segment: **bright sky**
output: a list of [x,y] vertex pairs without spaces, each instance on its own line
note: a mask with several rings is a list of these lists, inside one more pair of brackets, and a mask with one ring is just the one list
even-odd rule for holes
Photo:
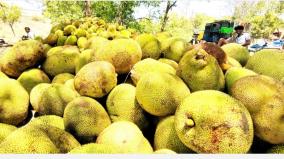
[[[185,16],[190,17],[197,13],[202,13],[218,18],[220,18],[227,15],[231,15],[232,6],[230,6],[229,0],[178,0],[177,5],[172,11],[172,12]],[[5,2],[9,4],[15,4],[21,7],[24,15],[39,15],[42,13],[43,7],[42,0],[0,0]],[[145,16],[145,10],[147,13],[149,8],[141,7],[136,9],[135,17],[143,17],[144,14]],[[164,10],[166,3],[162,3],[164,4],[159,7]]]

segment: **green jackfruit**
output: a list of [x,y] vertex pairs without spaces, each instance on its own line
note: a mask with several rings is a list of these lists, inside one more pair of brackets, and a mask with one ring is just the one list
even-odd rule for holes
[[69,73],[62,73],[57,75],[53,78],[52,83],[64,84],[67,80],[72,79],[74,79],[75,76]]
[[24,71],[29,68],[33,67],[37,64],[43,59],[44,53],[43,47],[42,43],[39,42],[35,40],[24,40],[26,41],[21,41],[17,43],[12,47],[10,48],[5,50],[4,54],[0,59],[0,70],[4,73],[9,76],[16,77],[16,78]]
[[14,131],[17,130],[17,126],[16,128],[15,126],[2,123],[0,123],[0,143],[8,136]]
[[180,140],[190,149],[198,153],[247,153],[252,145],[253,139],[253,125],[251,117],[247,109],[242,103],[226,94],[215,90],[206,90],[195,92],[186,97],[179,106],[175,114],[175,129]]
[[153,115],[158,116],[164,116],[174,114],[177,107],[186,96],[190,94],[190,91],[186,85],[178,76],[166,73],[151,72],[142,76],[140,80],[138,81],[136,89],[136,98],[138,102],[144,110]]
[[255,53],[252,57],[250,57],[245,67],[257,73],[269,76],[274,78],[278,80],[282,80],[280,79],[284,78],[284,55],[283,51],[277,50],[276,50],[265,49]]
[[191,91],[206,90],[210,89],[217,90],[223,90],[224,88],[225,82],[224,75],[216,59],[202,49],[193,49],[185,53],[185,54],[182,58],[179,63],[179,67],[177,73],[186,83],[190,89]]
[[24,120],[25,120],[28,114],[29,98],[27,91],[23,88],[19,82],[13,79],[5,78],[0,78],[0,111],[1,109],[0,118],[0,123],[4,123],[13,125],[17,125],[23,121]]
[[242,45],[235,43],[230,43],[225,45],[224,45],[221,47],[225,52],[227,55],[235,59],[243,66],[247,63],[247,61],[249,58],[249,53],[247,48],[242,46]]
[[242,78],[238,80],[232,85],[230,93],[232,96],[240,101],[246,106],[250,113],[252,117],[254,125],[255,131],[255,135],[261,139],[270,143],[275,144],[284,144],[284,135],[283,137],[284,129],[283,117],[284,115],[284,85],[280,82],[270,77],[261,75],[256,75],[254,76],[249,76]]
[[111,121],[107,113],[101,104],[99,103],[95,100],[91,98],[87,97],[78,97],[71,101],[66,107],[63,117],[64,120],[65,130],[69,132],[75,136],[79,141],[84,142],[90,142],[95,141],[96,137],[107,127],[111,124]]
[[18,81],[20,82],[22,86],[26,89],[29,94],[33,87],[41,83],[50,83],[50,79],[49,78],[42,70],[36,68],[25,71],[21,74],[17,80]]
[[139,44],[142,50],[142,59],[146,58],[150,58],[157,59],[160,57],[161,53],[161,45],[159,41],[155,36],[151,34],[146,34],[141,34],[140,35],[136,37],[136,40]]

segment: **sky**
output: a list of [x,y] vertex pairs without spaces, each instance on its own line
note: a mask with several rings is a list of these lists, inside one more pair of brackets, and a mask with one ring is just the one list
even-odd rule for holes
[[[176,13],[176,14],[184,16],[189,17],[193,16],[198,13],[203,13],[216,18],[220,18],[224,16],[231,15],[232,6],[230,5],[228,0],[178,0],[177,3],[176,7],[173,8],[172,13]],[[25,15],[31,16],[34,15],[41,15],[43,10],[43,7],[42,0],[0,0],[9,4],[15,4],[21,7],[24,16]],[[144,7],[140,7],[135,10],[135,14],[134,14],[136,18],[143,17],[145,14],[145,10],[147,13],[149,8]],[[164,2],[162,6],[161,4],[160,8],[163,9],[166,7]]]

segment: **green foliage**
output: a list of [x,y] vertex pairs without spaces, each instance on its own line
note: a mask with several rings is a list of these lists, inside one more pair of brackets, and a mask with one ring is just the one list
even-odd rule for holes
[[203,30],[204,30],[204,28],[207,22],[208,23],[213,22],[215,19],[214,18],[201,13],[197,14],[192,18],[192,24],[194,29]]
[[[93,16],[99,17],[109,22],[117,22],[121,24],[128,25],[138,25],[133,15],[135,7],[142,5],[153,6],[157,6],[161,1],[91,1],[91,11]],[[44,11],[44,15],[50,18],[53,23],[58,23],[73,19],[76,19],[84,17],[84,13],[85,5],[84,1],[57,1],[45,0],[44,2],[46,6],[46,10]]]
[[251,29],[250,27],[251,34],[253,38],[268,38],[270,34],[280,27],[283,26],[283,20],[280,19],[279,16],[284,10],[284,6],[283,2],[277,0],[271,1],[270,0],[268,4],[266,0],[252,1],[248,1],[244,0],[239,4],[241,5],[236,6],[233,17],[232,19],[238,23],[242,23],[251,24]]
[[46,8],[44,12],[44,15],[51,19],[51,20],[53,23],[58,22],[58,23],[67,21],[72,19],[76,19],[80,18],[84,16],[83,10],[84,2],[82,1],[54,1],[46,0],[44,1]]
[[14,34],[15,35],[13,27],[14,23],[18,21],[20,19],[21,15],[21,11],[19,7],[15,5],[12,5],[10,6],[4,3],[0,2],[0,20],[4,22],[4,23],[8,23],[10,27]]

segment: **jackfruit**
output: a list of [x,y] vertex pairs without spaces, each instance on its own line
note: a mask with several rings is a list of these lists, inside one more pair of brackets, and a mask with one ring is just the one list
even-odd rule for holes
[[284,135],[283,137],[284,129],[283,117],[284,115],[284,85],[280,82],[270,77],[261,75],[256,75],[254,76],[248,76],[240,79],[235,82],[232,86],[230,93],[232,96],[242,102],[247,108],[251,114],[253,120],[255,131],[255,135],[261,139],[270,143],[275,144],[284,144]]
[[166,73],[150,72],[151,73],[144,74],[138,82],[136,89],[136,98],[138,102],[145,111],[153,115],[158,116],[164,116],[174,114],[177,107],[186,96],[190,94],[190,91],[186,85],[178,76]]
[[221,47],[227,55],[235,59],[243,66],[247,63],[247,61],[249,58],[249,53],[247,48],[242,46],[242,45],[235,43],[229,43],[225,45],[224,45]]
[[114,122],[124,120],[132,122],[136,124],[141,130],[145,130],[148,127],[149,123],[144,111],[141,107],[137,101],[135,97],[136,89],[135,87],[129,84],[120,84],[115,87],[110,93],[107,98],[106,104],[106,108],[110,117],[113,123]]
[[77,43],[77,37],[74,35],[70,35],[70,37],[69,35],[64,43],[64,45],[76,45]]
[[19,81],[21,85],[25,88],[29,94],[33,87],[41,83],[50,83],[50,79],[49,78],[42,70],[36,68],[25,71],[21,74],[17,80],[18,81]]
[[60,129],[64,130],[64,123],[63,118],[55,115],[43,115],[45,116],[40,116],[32,119],[28,124],[29,125],[48,125],[56,127]]
[[34,87],[33,88],[30,93],[30,102],[34,110],[38,110],[39,108],[39,100],[42,95],[42,94],[45,90],[46,89],[52,85],[48,83],[42,83],[40,84],[39,84]]
[[26,119],[28,113],[29,99],[29,95],[25,89],[23,88],[19,82],[13,79],[5,78],[0,78],[0,111],[1,109],[0,118],[0,123],[4,123],[12,125],[17,125]]
[[164,54],[164,57],[175,61],[178,62],[179,62],[182,57],[186,51],[190,48],[190,46],[185,40],[180,38],[172,37],[173,38],[169,38],[161,42],[162,53]]
[[16,127],[15,126],[2,123],[0,123],[0,143],[8,136],[14,131],[18,128]]
[[228,69],[225,75],[226,87],[228,91],[230,91],[233,84],[238,80],[244,77],[253,75],[257,75],[256,73],[250,70],[240,67],[233,67],[229,69]]
[[223,90],[224,88],[225,82],[224,75],[221,69],[218,64],[217,60],[212,56],[206,52],[202,49],[199,49],[195,48],[195,49],[188,51],[182,58],[179,63],[179,67],[177,73],[185,82],[187,84],[191,91],[206,90],[212,89],[215,90]]
[[24,40],[26,41],[21,41],[17,43],[12,47],[8,49],[5,50],[4,54],[0,59],[0,71],[1,71],[7,75],[12,77],[16,77],[16,78],[24,71],[28,68],[34,67],[37,64],[43,59],[44,53],[43,47],[42,43],[39,42],[35,40]]
[[149,72],[162,72],[171,74],[175,75],[176,74],[176,70],[167,64],[165,64],[156,60],[149,58],[142,60],[135,64],[130,72],[131,72],[131,78],[134,84],[136,85],[137,83],[143,75]]
[[48,125],[31,125],[29,126],[25,126],[14,131],[7,137],[4,140],[0,145],[0,153],[2,154],[6,153],[13,154],[45,154],[62,153],[66,153],[75,148],[80,146],[80,143],[71,135],[63,130],[59,129],[59,128]]
[[122,148],[120,148],[104,144],[90,143],[89,143],[76,148],[70,151],[69,154],[122,154],[124,152]]
[[193,152],[183,144],[178,137],[175,129],[174,124],[175,117],[173,116],[169,116],[159,121],[159,122],[156,129],[154,139],[154,149],[156,150],[165,149],[169,149],[178,153],[188,153]]
[[142,51],[139,45],[135,40],[129,39],[116,39],[109,42],[95,53],[93,58],[92,61],[99,61],[104,60],[109,62],[112,63],[115,68],[115,71],[119,74],[127,73],[130,71],[134,64],[141,60],[142,56]]
[[122,149],[126,150],[126,153],[133,153],[137,154],[142,153],[150,153],[154,152],[148,140],[145,138],[140,130],[134,123],[126,121],[119,121],[113,123],[101,132],[98,137],[96,143],[101,144],[103,144],[115,147],[118,149]]
[[92,62],[82,67],[80,70],[76,75],[74,79],[74,84],[76,89],[82,96],[97,97],[102,97],[111,91],[111,89],[115,87],[117,83],[117,74],[115,73],[115,69],[111,63],[104,61],[95,61],[97,62]]
[[89,49],[82,51],[75,61],[75,66],[76,64],[75,71],[77,74],[81,68],[85,65],[91,62],[92,55],[93,51],[92,49]]
[[37,107],[34,107],[35,111],[42,115],[52,115],[63,116],[64,110],[68,103],[77,97],[77,94],[71,89],[61,84],[50,84],[52,85],[45,89],[44,89],[40,96],[39,97]]
[[73,74],[67,73],[62,73],[57,75],[53,78],[52,83],[64,84],[67,80],[72,79],[74,79],[75,76]]
[[64,35],[67,36],[71,35],[72,33],[76,31],[76,27],[72,25],[66,25],[68,26],[64,27]]
[[277,50],[276,50],[265,49],[255,53],[252,57],[250,57],[245,67],[259,74],[261,74],[272,77],[278,80],[282,80],[280,79],[284,78],[284,55],[283,51]]
[[111,121],[107,113],[101,104],[99,103],[95,100],[91,98],[87,97],[78,97],[71,101],[66,107],[63,117],[64,120],[65,130],[69,132],[75,136],[79,141],[84,142],[90,142],[95,141],[96,137],[107,127],[111,124]]
[[178,68],[178,63],[172,60],[164,58],[160,58],[158,61],[169,65],[172,66],[176,71]]
[[180,140],[190,149],[198,153],[245,153],[249,151],[253,141],[253,126],[251,117],[247,109],[242,103],[226,94],[215,90],[206,90],[195,92],[186,97],[178,107],[175,116],[175,129]]
[[57,46],[59,47],[55,47],[49,50],[47,54],[47,57],[43,64],[43,69],[47,74],[51,76],[55,76],[61,73],[71,73],[71,74],[75,73],[75,61],[77,57],[78,57],[80,53],[78,47],[74,46]]
[[145,34],[141,34],[136,37],[136,40],[139,44],[142,50],[142,59],[149,58],[158,59],[160,57],[161,53],[161,45],[159,41],[156,37],[151,34],[149,34],[143,33]]

